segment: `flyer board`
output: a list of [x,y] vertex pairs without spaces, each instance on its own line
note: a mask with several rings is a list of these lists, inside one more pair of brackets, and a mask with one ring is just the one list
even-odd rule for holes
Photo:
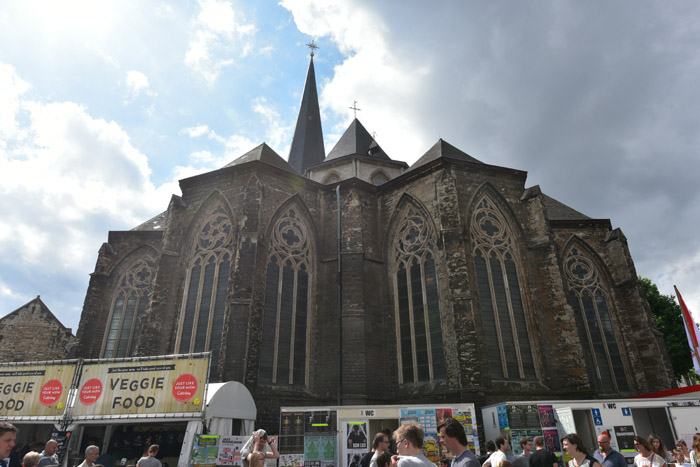
[[446,454],[441,446],[439,442],[438,426],[447,418],[453,418],[461,423],[464,427],[468,443],[468,448],[474,452],[478,452],[479,446],[475,413],[473,405],[460,405],[449,407],[420,407],[404,408],[400,409],[400,424],[411,423],[417,423],[421,425],[424,431],[424,439],[423,452],[426,457],[434,463],[438,463],[441,456]]
[[197,355],[180,358],[162,359],[140,359],[125,361],[86,363],[82,367],[76,400],[72,414],[75,419],[91,417],[97,415],[106,418],[128,415],[181,414],[189,416],[203,412],[204,393],[209,362],[209,355]]
[[72,362],[63,363],[59,362],[54,362],[49,365],[44,364],[8,365],[0,365],[0,417],[9,420],[24,417],[59,417],[63,415],[68,395],[76,369],[76,363]]

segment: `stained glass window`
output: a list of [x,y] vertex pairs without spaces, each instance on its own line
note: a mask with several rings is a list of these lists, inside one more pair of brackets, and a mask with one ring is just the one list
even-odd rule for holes
[[600,392],[607,393],[625,392],[629,390],[628,384],[608,305],[608,295],[605,290],[604,284],[594,264],[580,247],[574,246],[568,250],[565,261],[565,273],[570,287],[569,300],[576,313],[577,323],[584,350],[589,376]]
[[395,309],[397,328],[397,339],[400,383],[408,383],[441,380],[446,379],[446,368],[443,344],[436,269],[435,232],[418,209],[409,205],[403,211],[394,237],[391,261],[391,278],[393,282]]
[[231,264],[232,224],[223,207],[219,205],[205,221],[195,243],[192,259],[189,267],[179,334],[178,351],[182,353],[212,351],[211,362],[210,381],[219,381],[218,368],[220,357],[226,305],[226,297]]
[[154,267],[154,260],[149,256],[144,256],[134,262],[119,280],[115,295],[109,320],[109,324],[103,345],[102,358],[118,358],[132,356],[138,338],[139,330],[137,324],[138,319],[146,311],[151,291]]
[[531,350],[523,300],[521,294],[519,269],[513,236],[505,219],[491,200],[485,195],[477,204],[472,214],[470,231],[472,239],[477,286],[488,359],[492,377],[497,380],[528,380],[537,379]]
[[263,318],[263,330],[259,371],[259,382],[263,384],[306,386],[307,344],[307,332],[313,272],[312,259],[312,249],[306,224],[300,219],[297,208],[290,208],[280,216],[272,228],[268,257]]

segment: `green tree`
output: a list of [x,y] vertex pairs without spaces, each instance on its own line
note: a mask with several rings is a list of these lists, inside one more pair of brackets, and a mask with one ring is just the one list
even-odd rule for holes
[[640,277],[644,287],[646,296],[652,312],[657,329],[662,333],[669,355],[674,372],[677,378],[684,376],[696,382],[700,380],[699,376],[695,373],[686,334],[680,305],[676,301],[676,297],[669,295],[664,295],[660,293],[657,287],[650,279]]

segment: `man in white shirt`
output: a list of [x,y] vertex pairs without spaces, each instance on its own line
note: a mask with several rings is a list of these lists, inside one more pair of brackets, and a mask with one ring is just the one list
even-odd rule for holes
[[508,440],[502,436],[498,436],[494,441],[496,445],[497,450],[490,456],[482,466],[483,467],[499,467],[502,461],[507,460],[506,452],[510,449]]

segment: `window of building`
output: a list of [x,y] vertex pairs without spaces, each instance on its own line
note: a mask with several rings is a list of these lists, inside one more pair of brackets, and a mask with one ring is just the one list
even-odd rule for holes
[[401,216],[394,238],[392,252],[392,276],[397,327],[397,336],[399,371],[399,379],[401,383],[412,383],[428,381],[442,380],[446,379],[446,368],[443,344],[436,267],[435,232],[417,208],[408,205]]
[[137,324],[138,320],[146,311],[150,296],[155,263],[151,256],[144,256],[136,261],[119,280],[115,293],[107,332],[103,346],[102,358],[118,358],[132,356],[138,338],[139,330]]
[[227,290],[231,264],[232,224],[223,207],[219,206],[205,221],[196,241],[187,277],[187,285],[184,296],[178,347],[179,353],[200,352],[212,350],[210,381],[218,381],[218,369],[224,324]]
[[292,207],[282,214],[272,229],[268,254],[259,375],[259,382],[263,384],[305,386],[307,371],[307,333],[313,278],[312,248],[308,229],[298,215],[298,210]]
[[493,202],[486,196],[480,200],[473,212],[470,231],[473,244],[473,253],[480,305],[489,365],[493,380],[531,380],[536,378],[520,285],[520,277],[515,244],[508,224]]
[[326,176],[321,183],[326,184],[330,184],[340,182],[341,180],[340,176],[336,173],[332,172]]
[[384,184],[387,180],[388,182],[389,178],[385,173],[381,171],[376,171],[371,177],[371,182],[376,186],[377,186]]
[[611,393],[623,392],[630,390],[628,384],[616,336],[613,327],[609,306],[609,300],[600,276],[592,261],[583,252],[578,246],[570,248],[565,260],[565,272],[570,288],[569,299],[576,312],[577,322],[585,354],[589,375],[600,392]]

